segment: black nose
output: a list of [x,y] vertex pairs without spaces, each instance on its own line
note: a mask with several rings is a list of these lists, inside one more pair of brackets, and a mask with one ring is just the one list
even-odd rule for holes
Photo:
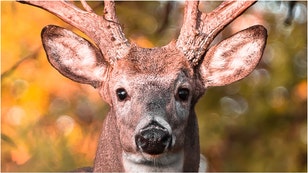
[[172,137],[169,133],[167,129],[163,127],[159,124],[154,121],[142,129],[140,131],[135,137],[135,141],[137,146],[141,151],[149,154],[154,155],[160,154],[164,152],[166,148],[167,148],[171,145]]

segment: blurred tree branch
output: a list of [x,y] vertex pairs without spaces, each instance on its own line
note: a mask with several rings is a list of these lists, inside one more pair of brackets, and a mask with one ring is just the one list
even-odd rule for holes
[[158,29],[157,28],[156,34],[161,34],[161,32],[162,32],[168,27],[170,15],[171,10],[174,8],[174,3],[176,2],[170,1],[168,2],[167,2],[162,12],[163,14],[162,13],[163,18],[161,24]]
[[298,1],[289,1],[288,4],[289,5],[287,18],[286,18],[284,22],[286,26],[287,25],[291,25],[292,21],[294,17],[294,8],[297,2]]
[[18,61],[10,68],[6,71],[4,71],[1,75],[1,77],[2,79],[9,76],[12,73],[23,63],[27,61],[32,59],[36,59],[39,52],[41,48],[41,46],[40,46],[33,51],[31,51],[32,53],[22,58]]

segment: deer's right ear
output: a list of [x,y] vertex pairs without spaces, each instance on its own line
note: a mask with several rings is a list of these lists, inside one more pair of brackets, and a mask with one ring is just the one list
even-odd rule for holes
[[103,76],[107,69],[107,63],[104,59],[99,49],[91,43],[85,39],[66,29],[56,26],[52,25],[48,25],[43,29],[41,34],[43,45],[49,61],[52,65],[55,68],[62,74],[67,77],[77,82],[85,84],[89,84],[96,88],[100,86],[103,80]]

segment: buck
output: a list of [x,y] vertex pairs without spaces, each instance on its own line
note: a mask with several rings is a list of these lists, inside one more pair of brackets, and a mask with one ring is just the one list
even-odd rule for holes
[[98,144],[93,170],[95,172],[105,171],[109,172],[186,171],[204,171],[204,163],[200,156],[198,126],[197,118],[194,109],[195,105],[206,89],[210,87],[227,85],[243,78],[253,71],[261,58],[266,44],[267,32],[263,26],[259,25],[252,26],[236,33],[230,37],[213,46],[210,45],[220,31],[252,5],[255,1],[225,1],[210,13],[202,13],[198,8],[199,2],[195,1],[186,1],[182,28],[177,39],[162,47],[148,48],[142,48],[126,39],[115,12],[115,2],[106,0],[104,4],[104,16],[98,16],[85,1],[81,1],[84,10],[78,8],[72,2],[56,1],[51,2],[39,1],[21,1],[49,11],[86,34],[95,43],[89,41],[62,27],[50,25],[45,27],[41,34],[43,46],[51,65],[63,75],[79,83],[91,85],[98,90],[101,96],[110,106],[110,111],[104,121]]

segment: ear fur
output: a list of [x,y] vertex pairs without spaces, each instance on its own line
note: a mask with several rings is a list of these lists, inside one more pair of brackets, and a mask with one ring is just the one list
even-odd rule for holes
[[204,59],[200,67],[200,71],[205,87],[217,86],[221,86],[229,84],[239,80],[245,77],[253,71],[260,60],[262,56],[266,43],[267,35],[267,31],[262,25],[256,25],[241,31],[226,39],[214,46],[210,48],[206,54]]
[[80,83],[89,84],[96,88],[100,86],[103,80],[103,76],[107,68],[107,63],[104,59],[99,49],[91,43],[85,39],[66,29],[56,26],[52,25],[48,25],[43,29],[41,34],[43,45],[49,61],[53,67],[57,69],[60,73],[69,78]]

